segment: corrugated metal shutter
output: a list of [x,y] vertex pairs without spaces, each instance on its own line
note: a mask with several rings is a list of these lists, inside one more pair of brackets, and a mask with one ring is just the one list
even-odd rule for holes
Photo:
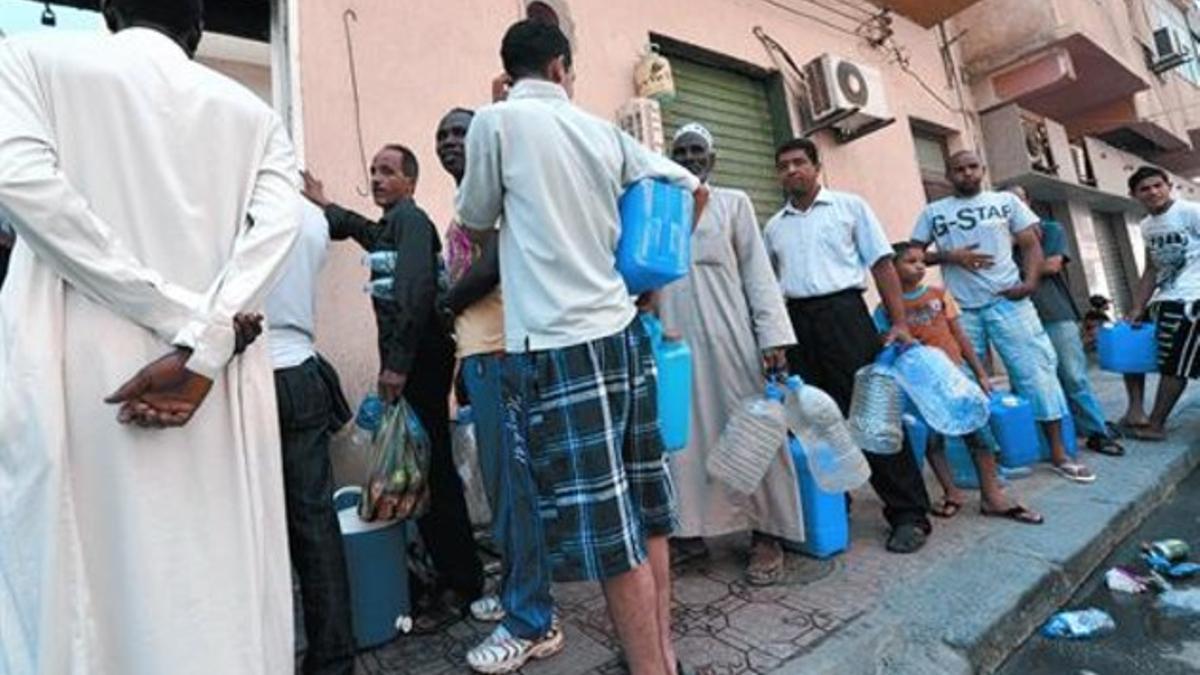
[[[1124,220],[1122,216],[1093,211],[1092,216],[1094,229],[1102,263],[1112,300],[1115,306],[1122,314],[1128,311],[1132,302],[1132,284],[1126,272],[1127,268],[1118,236],[1127,236],[1124,226]],[[1117,229],[1118,222],[1121,227]]]
[[761,225],[783,205],[783,199],[774,168],[775,138],[765,82],[742,74],[675,57],[670,57],[677,93],[674,100],[662,105],[665,137],[668,145],[677,129],[688,122],[700,122],[712,132],[716,140],[718,159],[711,181],[717,186],[742,189],[750,195]]

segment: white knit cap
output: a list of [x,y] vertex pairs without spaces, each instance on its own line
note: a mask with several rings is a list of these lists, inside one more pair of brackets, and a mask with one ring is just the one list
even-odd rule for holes
[[715,141],[713,136],[707,128],[700,124],[695,122],[691,122],[680,127],[673,136],[672,143],[676,142],[683,136],[687,134],[694,134],[700,136],[707,144],[710,150],[715,149]]

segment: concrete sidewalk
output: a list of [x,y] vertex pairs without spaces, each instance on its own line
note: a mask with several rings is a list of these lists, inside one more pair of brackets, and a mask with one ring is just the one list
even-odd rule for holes
[[[1092,568],[1200,461],[1200,392],[1194,389],[1183,400],[1171,426],[1172,442],[1163,444],[1125,443],[1130,454],[1120,459],[1084,452],[1083,457],[1100,476],[1093,486],[1071,485],[1044,468],[1012,485],[1013,495],[1046,515],[1046,525],[1035,527],[979,516],[977,497],[952,521],[937,521],[927,548],[912,556],[891,555],[882,548],[887,529],[870,488],[858,491],[854,505],[852,550],[830,562],[790,556],[787,584],[762,590],[743,583],[745,537],[714,541],[710,558],[675,566],[673,627],[680,657],[702,673],[966,673],[990,671],[1087,577]],[[555,588],[567,637],[565,652],[551,659],[527,665],[521,672],[535,674],[625,673],[597,584],[563,584]],[[406,636],[360,658],[360,672],[426,675],[466,672],[465,652],[490,632],[492,626],[465,620],[434,636]],[[1123,411],[1124,395],[1118,377],[1096,373],[1094,382],[1111,418]],[[931,499],[941,494],[930,478]]]

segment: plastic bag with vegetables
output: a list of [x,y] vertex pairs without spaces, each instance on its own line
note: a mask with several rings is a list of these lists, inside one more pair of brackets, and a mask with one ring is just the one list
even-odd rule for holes
[[425,511],[429,503],[428,476],[430,457],[430,442],[427,434],[411,407],[402,398],[397,404],[388,408],[380,427],[374,436],[370,461],[359,509],[360,516],[366,521],[403,519],[417,517]]

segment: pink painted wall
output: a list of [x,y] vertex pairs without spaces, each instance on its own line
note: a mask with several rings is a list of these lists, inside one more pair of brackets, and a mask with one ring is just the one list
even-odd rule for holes
[[[300,10],[300,69],[307,165],[324,178],[330,197],[374,215],[375,210],[354,191],[363,181],[355,131],[355,116],[342,12],[353,7],[359,20],[350,27],[357,64],[363,135],[368,156],[385,141],[411,145],[423,165],[416,198],[440,226],[451,217],[454,185],[438,164],[433,149],[433,131],[440,116],[452,106],[479,106],[488,101],[490,79],[500,71],[499,42],[504,30],[521,15],[521,1],[463,0],[451,3],[428,0],[328,0],[304,3]],[[632,69],[651,31],[766,68],[775,67],[751,30],[760,25],[801,63],[828,51],[872,65],[882,71],[895,125],[840,147],[821,136],[828,185],[857,192],[870,201],[893,237],[905,236],[924,201],[908,121],[910,116],[959,130],[963,116],[947,109],[921,90],[916,80],[860,41],[757,0],[577,0],[572,3],[578,38],[577,103],[606,119],[633,94]],[[359,252],[352,244],[337,245],[321,289],[319,334],[322,349],[336,361],[355,397],[363,392],[375,373],[374,333],[369,306],[360,289],[366,273],[358,266]],[[925,30],[897,16],[895,41],[908,49],[912,67],[946,101],[958,104],[947,84],[934,30]],[[810,12],[837,23],[851,23],[811,6]]]

